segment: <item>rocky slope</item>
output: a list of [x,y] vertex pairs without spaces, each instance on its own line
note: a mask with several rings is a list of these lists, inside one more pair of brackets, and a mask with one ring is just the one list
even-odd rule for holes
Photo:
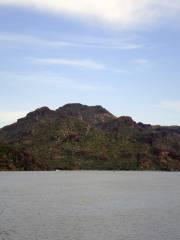
[[20,119],[15,123],[5,127],[0,130],[0,169],[15,170],[35,170],[72,169],[79,169],[136,170],[180,170],[180,127],[164,127],[147,125],[135,122],[129,117],[121,117],[117,118],[101,106],[89,106],[78,104],[68,104],[53,111],[45,106],[30,113],[24,118]]

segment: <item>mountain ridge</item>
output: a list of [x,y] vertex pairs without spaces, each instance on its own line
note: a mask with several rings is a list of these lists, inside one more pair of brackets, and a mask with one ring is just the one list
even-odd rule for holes
[[69,103],[55,110],[52,110],[45,106],[37,109],[29,113],[23,118],[19,119],[16,123],[6,126],[0,129],[0,169],[6,170],[43,170],[66,169],[87,169],[110,170],[160,170],[175,171],[180,170],[180,127],[176,126],[155,126],[148,124],[138,123],[128,116],[117,117],[101,106],[89,106],[78,103]]

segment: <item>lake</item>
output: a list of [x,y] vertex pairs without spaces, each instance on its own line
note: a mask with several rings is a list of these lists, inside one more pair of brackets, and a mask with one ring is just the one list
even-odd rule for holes
[[58,171],[54,172],[0,172],[0,240],[44,240],[48,239],[53,240],[176,240],[180,240],[180,173],[176,172],[160,172],[92,171]]

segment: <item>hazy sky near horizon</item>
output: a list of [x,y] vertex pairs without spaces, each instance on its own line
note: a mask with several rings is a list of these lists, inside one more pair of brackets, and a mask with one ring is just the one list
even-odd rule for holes
[[45,106],[55,109],[67,103],[78,102],[89,105],[101,105],[117,116],[124,115],[132,116],[134,120],[152,124],[175,125],[180,125],[180,32],[180,1],[154,0],[61,0],[0,0],[0,81],[1,85],[0,104],[0,127],[13,122],[18,118],[23,117],[28,112],[40,107]]

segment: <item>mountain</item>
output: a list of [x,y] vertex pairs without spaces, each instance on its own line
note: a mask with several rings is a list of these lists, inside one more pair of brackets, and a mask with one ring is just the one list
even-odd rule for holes
[[77,103],[72,104],[67,104],[54,111],[45,106],[32,112],[28,113],[26,117],[20,119],[15,123],[0,129],[0,170],[43,170],[66,169],[88,169],[111,170],[155,170],[180,171],[180,127],[176,126],[169,127],[153,126],[141,123],[137,123],[131,118],[127,116],[117,117],[112,114],[101,106],[88,106]]

